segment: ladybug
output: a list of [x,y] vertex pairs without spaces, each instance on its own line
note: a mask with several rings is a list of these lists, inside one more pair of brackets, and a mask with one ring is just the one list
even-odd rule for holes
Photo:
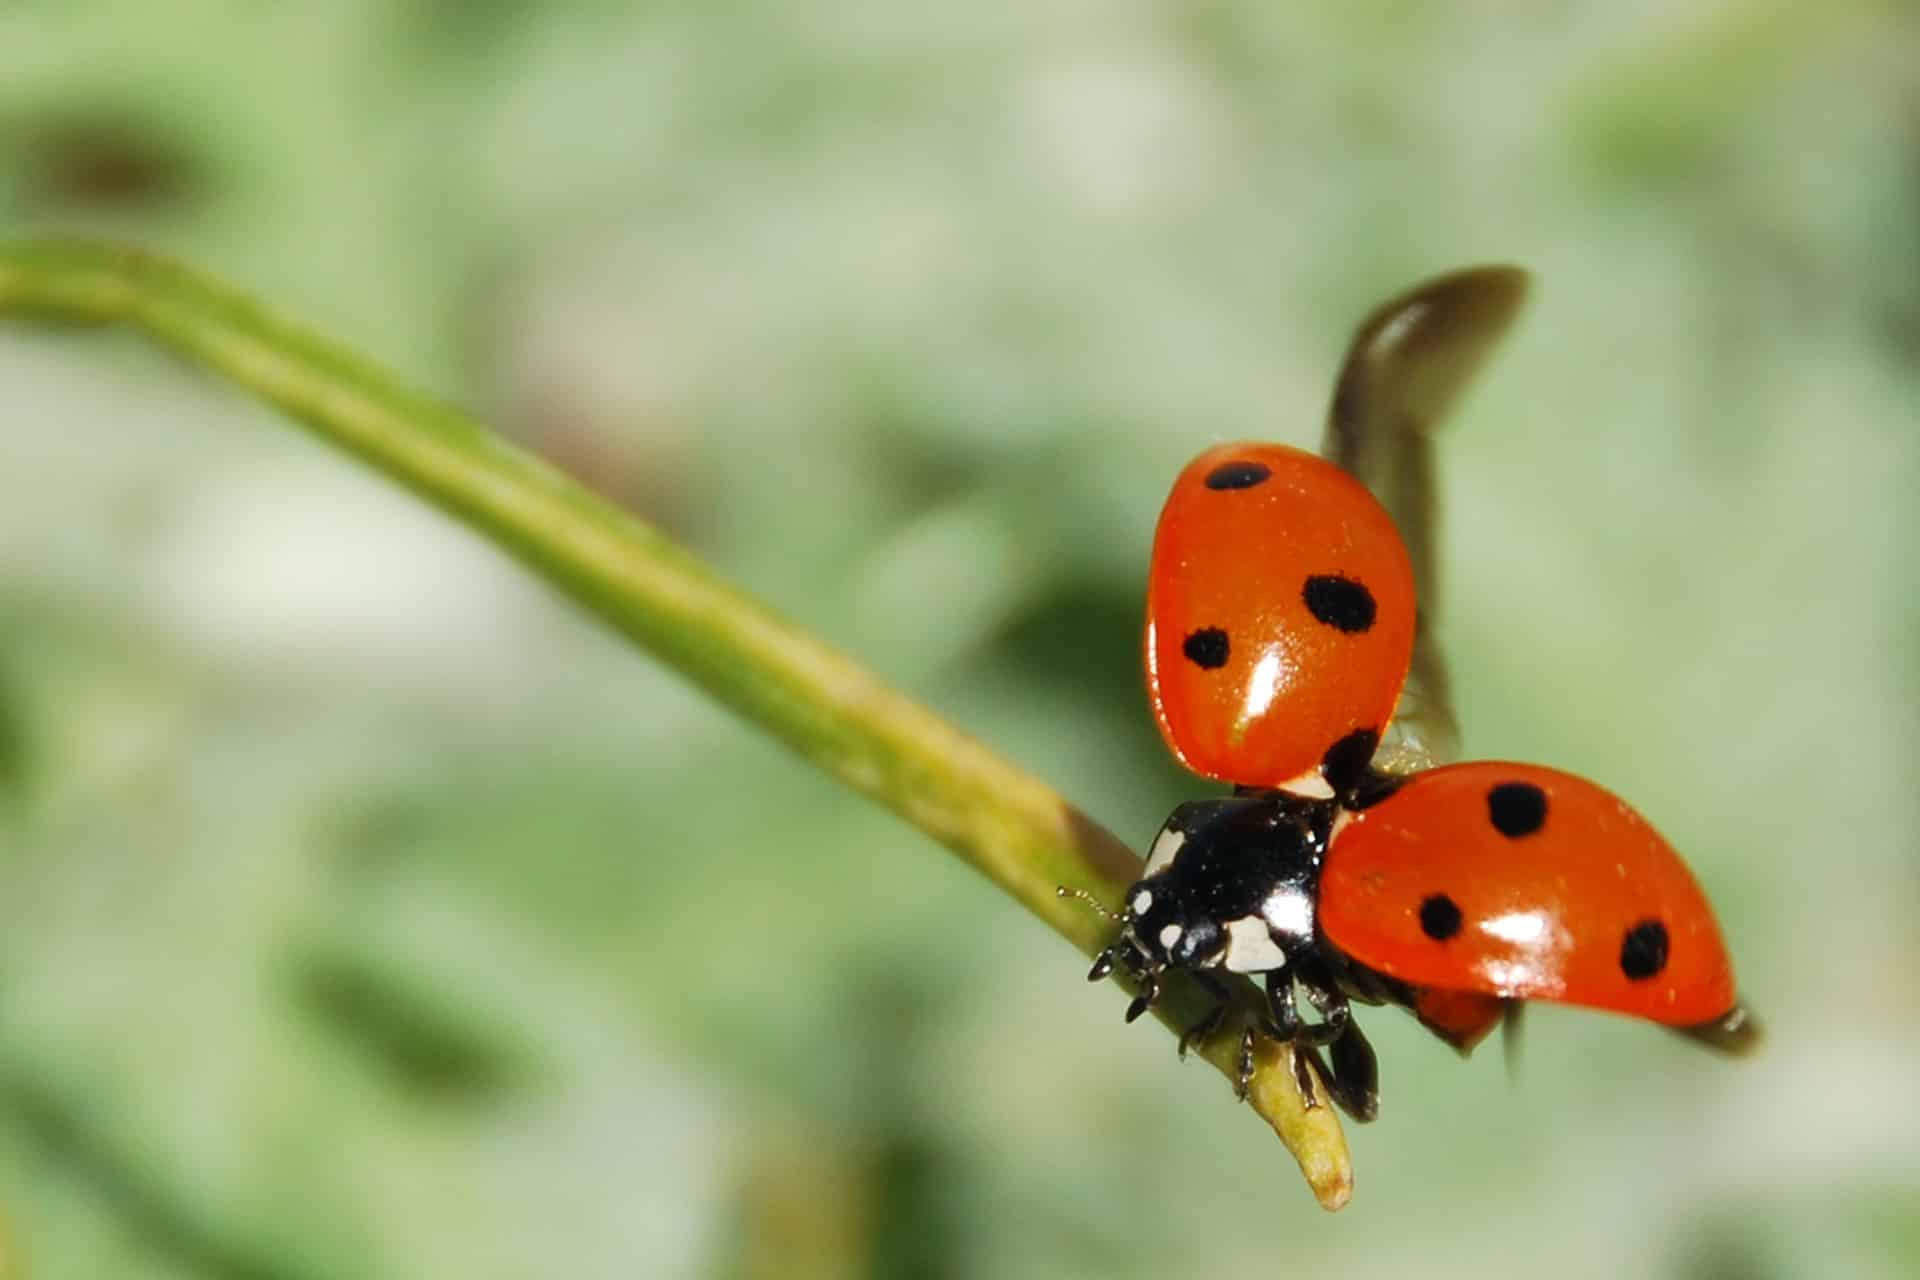
[[[1377,1061],[1351,1014],[1352,1003],[1399,1005],[1464,1054],[1530,999],[1579,1004],[1650,1019],[1730,1052],[1751,1046],[1758,1029],[1737,998],[1727,951],[1706,899],[1677,853],[1627,804],[1592,782],[1539,766],[1486,762],[1414,769],[1454,737],[1443,672],[1429,634],[1432,574],[1375,492],[1420,536],[1432,520],[1426,436],[1517,310],[1526,277],[1510,268],[1484,268],[1439,278],[1379,308],[1357,331],[1335,392],[1325,458],[1278,444],[1231,444],[1204,451],[1176,479],[1155,535],[1148,587],[1145,668],[1152,713],[1171,752],[1193,772],[1236,785],[1236,794],[1182,804],[1162,826],[1116,920],[1120,935],[1095,959],[1090,981],[1123,968],[1141,988],[1126,1014],[1131,1022],[1155,1003],[1168,970],[1184,971],[1217,999],[1213,1012],[1181,1037],[1180,1050],[1217,1030],[1232,1003],[1221,973],[1265,976],[1265,1008],[1242,1029],[1239,1092],[1245,1096],[1257,1033],[1291,1044],[1300,1091],[1311,1103],[1317,1074],[1336,1103],[1362,1121],[1377,1112]],[[1398,761],[1379,749],[1391,734],[1403,737]],[[1319,1020],[1302,1015],[1301,993]]]

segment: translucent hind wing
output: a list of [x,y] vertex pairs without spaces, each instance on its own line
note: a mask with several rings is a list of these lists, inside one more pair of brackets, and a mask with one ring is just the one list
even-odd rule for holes
[[1457,757],[1460,733],[1451,701],[1448,672],[1432,630],[1440,603],[1435,561],[1438,513],[1433,477],[1431,435],[1505,333],[1526,298],[1529,276],[1513,266],[1480,266],[1434,278],[1381,305],[1360,325],[1347,351],[1333,397],[1322,453],[1365,483],[1394,518],[1412,558],[1420,606],[1410,675],[1375,763],[1392,772],[1407,772]]

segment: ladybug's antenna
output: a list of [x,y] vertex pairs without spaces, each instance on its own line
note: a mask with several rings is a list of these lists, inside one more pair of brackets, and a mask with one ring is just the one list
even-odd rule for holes
[[1057,897],[1066,898],[1076,898],[1084,903],[1110,921],[1117,924],[1125,923],[1127,918],[1126,914],[1113,912],[1086,890],[1062,885],[1056,888]]

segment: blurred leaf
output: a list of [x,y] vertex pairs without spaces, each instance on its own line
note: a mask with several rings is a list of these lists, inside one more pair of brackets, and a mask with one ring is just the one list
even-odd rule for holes
[[1686,23],[1691,29],[1665,32],[1663,40],[1648,38],[1576,87],[1571,123],[1577,145],[1605,179],[1704,186],[1729,163],[1728,150],[1741,135],[1740,124],[1758,99],[1775,90],[1807,40],[1829,28],[1831,16],[1787,0],[1764,0],[1760,3],[1729,5],[1702,21],[1695,10],[1676,10],[1665,20]]
[[400,1088],[427,1101],[453,1102],[490,1099],[526,1083],[533,1069],[523,1047],[498,1029],[498,1023],[482,1019],[450,1000],[446,992],[427,983],[422,975],[343,950],[312,946],[290,959],[288,979],[293,997],[311,1014],[381,1065]]
[[12,671],[10,656],[0,642],[0,804],[17,799],[27,785],[31,759],[29,715],[19,684]]
[[128,112],[121,114],[72,115],[14,124],[20,138],[23,198],[31,210],[70,215],[104,211],[126,212],[187,203],[199,196],[207,179],[192,149],[166,134],[155,120]]

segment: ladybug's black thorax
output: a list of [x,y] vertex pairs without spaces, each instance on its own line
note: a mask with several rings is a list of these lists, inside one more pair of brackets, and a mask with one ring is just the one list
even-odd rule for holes
[[1129,892],[1127,934],[1149,965],[1180,968],[1223,968],[1244,973],[1274,969],[1314,945],[1314,901],[1335,809],[1333,803],[1269,790],[1187,803],[1173,813],[1155,842],[1145,877]]
[[[1236,798],[1229,802],[1205,801],[1185,805],[1175,816],[1199,820],[1162,878],[1195,908],[1222,920],[1256,914],[1275,889],[1284,885],[1310,890],[1316,886],[1325,849],[1325,831],[1316,830],[1311,813],[1299,814],[1287,811],[1303,803],[1288,796],[1286,809],[1263,798]],[[1216,811],[1188,815],[1193,809]]]

